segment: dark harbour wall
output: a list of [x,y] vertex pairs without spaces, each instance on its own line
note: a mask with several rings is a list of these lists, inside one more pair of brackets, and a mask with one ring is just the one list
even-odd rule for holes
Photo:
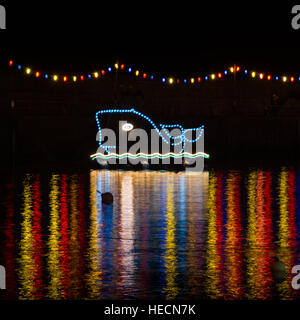
[[[68,166],[77,165],[87,167],[94,166],[88,156],[97,151],[95,112],[101,108],[132,107],[146,114],[158,123],[180,123],[187,128],[205,124],[205,151],[211,154],[211,159],[206,162],[210,165],[246,164],[253,163],[297,162],[300,154],[300,84],[245,79],[237,77],[236,82],[232,78],[215,81],[209,81],[192,85],[166,85],[154,80],[138,80],[134,77],[123,74],[112,74],[98,80],[88,80],[81,83],[56,83],[52,81],[28,78],[21,73],[3,70],[0,77],[1,89],[0,103],[1,111],[0,127],[1,137],[1,159],[2,167],[10,166],[14,160],[17,166],[63,165]],[[267,113],[271,107],[275,110],[273,114]],[[274,93],[278,98],[274,106]]]

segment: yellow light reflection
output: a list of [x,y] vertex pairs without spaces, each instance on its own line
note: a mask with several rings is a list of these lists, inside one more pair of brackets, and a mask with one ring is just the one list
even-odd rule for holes
[[248,228],[247,239],[250,246],[255,246],[257,242],[256,239],[256,233],[257,229],[256,224],[257,217],[256,212],[256,191],[257,173],[256,171],[253,171],[249,173],[248,181]]
[[90,217],[89,238],[89,242],[87,254],[88,258],[89,272],[87,278],[88,299],[96,299],[102,296],[102,277],[103,276],[102,267],[99,257],[99,253],[101,253],[98,246],[99,241],[98,236],[98,215],[97,196],[101,197],[97,192],[97,171],[93,170],[90,174]]
[[24,187],[24,205],[23,210],[21,214],[23,220],[21,224],[20,256],[19,263],[20,263],[19,274],[20,289],[19,290],[19,298],[23,300],[24,299],[34,299],[34,277],[33,279],[35,269],[33,255],[33,243],[32,220],[33,215],[32,204],[32,187],[30,181],[30,175],[26,175],[26,177],[23,183]]
[[[292,251],[289,247],[289,209],[288,205],[289,201],[288,190],[288,171],[286,167],[283,167],[279,175],[279,211],[279,215],[278,228],[279,226],[278,235],[278,243],[279,247],[277,256],[278,260],[284,263],[287,269],[291,268],[292,255]],[[288,275],[285,280],[281,283],[277,284],[280,299],[285,300],[289,300],[292,296],[292,292],[290,278]]]
[[50,192],[49,197],[50,201],[49,205],[50,209],[50,220],[49,231],[50,231],[48,243],[48,270],[50,278],[48,288],[48,295],[50,299],[57,300],[63,298],[61,283],[60,255],[60,230],[59,228],[60,224],[59,201],[59,182],[60,176],[54,173],[51,178],[50,185]]
[[177,265],[176,248],[175,238],[176,224],[174,214],[174,186],[173,177],[172,175],[167,177],[170,179],[167,188],[167,209],[166,218],[167,222],[166,245],[165,259],[166,277],[166,285],[163,291],[166,295],[166,299],[169,300],[175,299],[178,294],[179,290],[178,286],[176,283],[176,278],[178,274],[176,263]]
[[210,298],[215,299],[220,298],[222,295],[220,283],[220,271],[218,267],[220,263],[220,257],[218,253],[217,240],[218,240],[217,229],[216,201],[217,179],[216,174],[213,170],[209,175],[208,197],[207,202],[207,206],[208,210],[207,212],[208,228],[207,241],[206,260],[207,264],[206,271],[206,286],[207,294]]
[[278,194],[279,200],[279,246],[282,247],[287,247],[288,245],[289,224],[288,223],[288,196],[287,192],[288,184],[288,172],[286,168],[282,168],[282,169],[279,176],[279,196]]
[[247,259],[247,280],[248,290],[247,294],[248,298],[253,299],[256,297],[256,284],[257,286],[256,271],[257,265],[256,261],[257,257],[257,252],[256,248],[257,242],[256,234],[257,230],[257,226],[256,222],[257,220],[256,205],[256,194],[257,174],[256,170],[249,173],[247,184],[248,190],[248,197],[247,201],[248,215],[247,240],[247,253],[246,251]]
[[81,278],[79,269],[80,267],[80,249],[78,235],[78,221],[79,217],[78,206],[78,176],[74,174],[71,178],[70,187],[70,239],[71,247],[70,245],[71,264],[71,268],[70,273],[72,281],[71,290],[72,295],[73,299],[78,299],[80,292],[79,288],[80,282],[80,278]]

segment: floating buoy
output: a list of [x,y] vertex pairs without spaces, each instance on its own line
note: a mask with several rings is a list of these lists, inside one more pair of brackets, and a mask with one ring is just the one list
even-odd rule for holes
[[272,274],[274,279],[277,283],[281,283],[286,279],[287,275],[286,265],[282,262],[278,260],[276,260],[273,264],[271,270],[272,268]]
[[110,204],[113,203],[114,199],[112,194],[109,192],[105,192],[107,193],[103,193],[101,194],[102,198],[102,203],[106,204]]

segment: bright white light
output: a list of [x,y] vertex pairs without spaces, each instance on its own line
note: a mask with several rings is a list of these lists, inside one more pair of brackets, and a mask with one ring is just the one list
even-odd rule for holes
[[133,129],[133,125],[129,123],[125,123],[122,127],[122,130],[127,132]]

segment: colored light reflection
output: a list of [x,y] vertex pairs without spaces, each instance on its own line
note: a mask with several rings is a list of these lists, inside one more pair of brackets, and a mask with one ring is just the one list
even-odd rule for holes
[[212,171],[209,176],[209,184],[207,206],[207,227],[208,231],[207,236],[206,261],[206,292],[208,296],[212,299],[217,299],[223,297],[221,278],[222,278],[221,265],[221,253],[220,248],[221,244],[219,236],[217,227],[218,223],[217,212],[216,208],[220,205],[219,198],[217,203],[217,188],[221,187],[220,181],[217,177],[216,173]]
[[[292,249],[295,244],[296,217],[295,202],[295,185],[296,181],[295,177],[295,173],[293,169],[288,170],[286,167],[282,167],[278,178],[279,200],[279,210],[278,233],[278,244],[279,246],[277,255],[277,259],[285,264],[286,270],[291,270],[296,263],[296,255],[295,250]],[[296,293],[291,286],[292,274],[288,272],[285,280],[277,285],[278,292],[281,299],[286,300],[292,299]]]
[[166,234],[166,249],[164,257],[165,262],[166,276],[166,284],[163,291],[166,295],[166,300],[171,300],[175,299],[178,294],[179,290],[176,282],[176,278],[178,274],[177,269],[177,264],[176,247],[175,238],[176,226],[174,214],[173,181],[169,178],[167,189],[167,198],[166,219],[167,227]]
[[248,206],[249,210],[248,229],[248,240],[249,246],[247,249],[247,278],[248,288],[247,297],[251,299],[259,299],[264,300],[272,297],[273,293],[272,291],[273,281],[271,270],[273,262],[273,249],[271,245],[271,241],[273,232],[272,227],[272,176],[271,172],[253,171],[249,175],[247,185],[248,183]]
[[101,261],[101,255],[102,253],[99,247],[98,229],[102,226],[98,221],[99,217],[97,216],[101,213],[100,209],[98,214],[98,203],[100,202],[101,196],[97,191],[97,171],[91,171],[90,176],[90,214],[89,221],[90,219],[88,236],[89,238],[87,250],[88,271],[87,276],[87,294],[89,299],[96,299],[101,297],[102,293],[103,281],[102,282],[103,275]]
[[[6,190],[3,204],[6,212],[0,232],[4,239],[0,244],[7,272],[7,291],[4,298],[35,299],[116,299],[147,298],[186,299],[190,298],[229,299],[297,299],[300,293],[291,288],[291,273],[280,284],[272,277],[272,266],[276,260],[282,261],[289,271],[293,265],[298,264],[299,226],[299,173],[292,168],[284,168],[277,171],[255,169],[246,171],[211,170],[210,173],[196,174],[159,172],[93,171],[88,174],[55,174],[45,177],[37,174],[25,176],[19,188],[22,194],[18,201],[13,201],[18,195],[12,187]],[[115,200],[113,205],[102,204],[101,192],[112,191]]]
[[60,232],[59,228],[60,224],[59,203],[59,184],[60,176],[54,173],[51,178],[50,185],[49,203],[50,213],[49,229],[48,252],[48,258],[47,260],[49,276],[50,278],[48,288],[48,297],[55,300],[63,298],[61,284],[62,275],[60,265]]
[[61,282],[62,290],[64,298],[71,298],[70,288],[71,290],[70,277],[69,277],[71,270],[70,243],[69,220],[69,205],[68,201],[69,197],[68,190],[68,185],[69,179],[66,174],[62,174],[60,184],[60,191],[61,189],[60,198],[60,221],[61,219],[60,228],[61,237],[60,240],[60,253],[61,259],[62,277]]
[[[178,248],[177,253],[178,269],[178,274],[177,281],[184,281],[187,277],[188,287],[186,288],[190,293],[190,298],[196,297],[197,299],[203,290],[204,280],[204,273],[199,273],[199,270],[204,270],[205,266],[205,254],[206,222],[204,213],[206,210],[208,181],[208,172],[199,174],[188,177],[183,174],[180,178],[185,184],[180,187],[180,197],[185,196],[182,200],[181,206],[184,213],[180,219],[180,223],[176,222],[176,226],[178,237]],[[180,287],[179,296],[182,291],[182,288],[178,285]],[[186,275],[186,265],[188,272]],[[175,209],[176,207],[176,199],[175,201]],[[175,212],[179,210],[176,208]],[[185,278],[181,275],[184,274]]]
[[41,207],[42,203],[41,194],[41,185],[40,176],[36,174],[32,187],[33,203],[32,207],[33,211],[33,219],[32,224],[33,230],[33,249],[34,271],[34,291],[35,299],[42,299],[44,296],[44,291],[43,268],[43,256],[44,248],[42,232],[42,216]]
[[74,299],[79,299],[79,289],[80,275],[79,268],[80,248],[78,238],[79,227],[79,223],[78,196],[78,176],[72,174],[70,184],[70,242],[71,272],[70,272],[72,279],[72,290],[71,294]]
[[[3,244],[3,253],[4,265],[6,269],[6,299],[17,299],[17,284],[16,263],[15,258],[16,250],[16,245],[15,230],[16,226],[15,219],[15,214],[14,191],[13,184],[7,184],[5,188],[4,194],[5,194],[3,206],[4,206],[5,218],[3,229],[4,239]],[[0,244],[0,248],[2,247]]]
[[225,278],[228,279],[226,283],[227,299],[241,299],[244,293],[243,286],[243,274],[242,270],[243,266],[243,258],[242,233],[241,199],[240,187],[241,177],[240,173],[236,172],[230,172],[228,175],[226,186],[227,214],[227,235],[225,243],[226,261],[226,273]]
[[133,179],[131,175],[124,175],[121,182],[121,210],[120,225],[121,251],[122,251],[120,265],[122,271],[120,281],[120,291],[126,296],[124,288],[133,288],[135,283],[134,282],[134,259],[133,255],[134,247],[134,208],[133,206],[134,200]]
[[32,300],[35,298],[34,291],[34,267],[33,250],[32,250],[34,241],[33,237],[32,226],[32,219],[33,215],[32,204],[32,190],[31,179],[30,175],[26,175],[23,184],[23,206],[21,214],[22,219],[21,226],[21,237],[19,245],[20,249],[19,256],[20,256],[19,261],[20,266],[18,271],[19,289],[19,299],[24,300]]

